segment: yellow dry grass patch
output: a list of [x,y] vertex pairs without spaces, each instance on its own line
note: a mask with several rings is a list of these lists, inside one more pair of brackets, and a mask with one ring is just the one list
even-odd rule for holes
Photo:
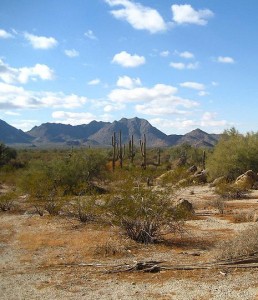
[[35,216],[24,223],[24,229],[19,232],[17,239],[16,248],[24,250],[21,259],[24,261],[34,259],[44,264],[68,263],[79,262],[93,259],[95,250],[98,246],[108,242],[108,241],[112,235],[108,228],[98,226],[89,224],[85,225],[80,223],[75,220],[69,221],[58,217],[49,219],[47,216],[42,218]]

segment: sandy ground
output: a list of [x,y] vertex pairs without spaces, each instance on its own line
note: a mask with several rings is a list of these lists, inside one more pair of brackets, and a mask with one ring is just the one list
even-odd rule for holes
[[258,210],[258,195],[256,190],[250,199],[227,202],[227,212],[222,216],[211,206],[211,202],[215,198],[208,186],[206,187],[196,187],[184,190],[180,196],[189,200],[194,204],[198,217],[186,222],[186,234],[182,237],[173,237],[167,239],[166,243],[146,246],[133,243],[120,236],[116,229],[92,224],[83,225],[75,219],[64,217],[39,216],[25,212],[0,213],[0,299],[6,300],[35,299],[124,299],[175,299],[179,300],[196,299],[233,299],[258,300],[258,268],[242,269],[224,269],[214,268],[203,270],[180,271],[164,270],[158,273],[144,273],[139,271],[112,273],[107,272],[119,265],[132,264],[136,262],[152,260],[164,261],[167,265],[193,264],[213,261],[213,249],[220,240],[224,240],[245,229],[254,226],[255,222],[233,223],[229,217],[232,212],[237,210]]

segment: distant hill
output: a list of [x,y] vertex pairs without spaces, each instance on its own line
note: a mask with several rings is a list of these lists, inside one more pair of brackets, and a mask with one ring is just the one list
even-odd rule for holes
[[74,146],[83,146],[87,145],[100,146],[111,146],[111,139],[114,132],[117,132],[117,138],[120,130],[122,134],[122,143],[127,143],[133,134],[135,143],[136,145],[145,133],[148,147],[164,147],[178,145],[185,143],[198,147],[213,147],[217,142],[219,138],[219,135],[209,134],[199,129],[196,129],[184,135],[167,135],[153,126],[146,120],[135,117],[131,119],[122,118],[121,120],[112,122],[103,122],[93,121],[88,124],[74,126],[70,125],[55,123],[44,123],[39,126],[36,126],[26,133],[11,126],[5,122],[0,120],[0,140],[7,144],[15,144],[24,143],[38,146],[49,145]]
[[33,138],[33,137],[28,134],[25,133],[21,130],[17,129],[9,124],[2,120],[0,120],[0,142],[2,142],[5,144],[28,144],[32,142]]
[[88,137],[97,132],[108,123],[102,122],[93,121],[88,124],[79,125],[75,126],[57,123],[45,123],[34,127],[26,133],[34,138],[34,143],[67,143],[76,142],[84,143],[88,141]]
[[186,134],[180,138],[177,142],[177,144],[180,144],[187,143],[193,146],[200,147],[212,147],[216,144],[218,140],[220,135],[210,134],[207,133],[199,129],[196,129]]

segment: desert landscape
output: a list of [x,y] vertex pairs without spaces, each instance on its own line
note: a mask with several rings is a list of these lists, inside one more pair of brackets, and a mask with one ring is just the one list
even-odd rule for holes
[[[244,252],[245,245],[239,244],[239,252],[243,251],[240,263],[217,265],[221,251],[226,251],[221,245],[221,241],[227,241],[234,238],[242,232],[250,233],[256,231],[256,240],[258,235],[258,225],[252,220],[237,220],[236,214],[241,214],[247,216],[258,210],[258,192],[253,190],[247,199],[227,201],[222,215],[213,204],[217,197],[208,185],[202,185],[180,190],[180,198],[188,199],[194,206],[195,214],[194,218],[187,220],[182,235],[166,236],[164,242],[156,244],[146,245],[136,243],[121,235],[116,227],[104,226],[92,223],[84,224],[76,219],[59,216],[38,216],[32,210],[26,211],[25,199],[20,199],[18,204],[23,213],[14,211],[6,213],[2,212],[0,216],[1,230],[0,234],[1,268],[1,299],[139,299],[258,299],[258,267],[256,251],[256,260]],[[140,262],[161,267],[156,270],[136,269]],[[246,263],[243,258],[250,258]],[[248,239],[241,242],[246,243]]]

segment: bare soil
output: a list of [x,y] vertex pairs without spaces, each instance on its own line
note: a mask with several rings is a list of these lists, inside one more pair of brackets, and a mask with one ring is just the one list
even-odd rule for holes
[[236,212],[243,211],[251,213],[258,209],[258,191],[252,191],[249,199],[227,201],[224,214],[220,215],[217,209],[212,203],[216,197],[208,186],[198,186],[184,189],[179,196],[192,202],[197,215],[186,223],[184,236],[165,236],[165,242],[158,244],[145,246],[137,244],[120,235],[117,228],[95,224],[83,224],[73,218],[59,216],[53,217],[46,215],[42,217],[26,210],[0,213],[0,299],[6,300],[33,299],[157,299],[165,300],[170,299],[184,300],[191,299],[258,299],[258,268],[232,268],[228,269],[213,267],[209,269],[183,270],[163,270],[157,273],[146,273],[139,271],[109,273],[118,266],[132,265],[141,261],[162,261],[167,265],[195,265],[214,261],[214,252],[217,244],[222,240],[226,240],[247,228],[251,230],[255,223],[250,221],[235,223],[233,217]]

